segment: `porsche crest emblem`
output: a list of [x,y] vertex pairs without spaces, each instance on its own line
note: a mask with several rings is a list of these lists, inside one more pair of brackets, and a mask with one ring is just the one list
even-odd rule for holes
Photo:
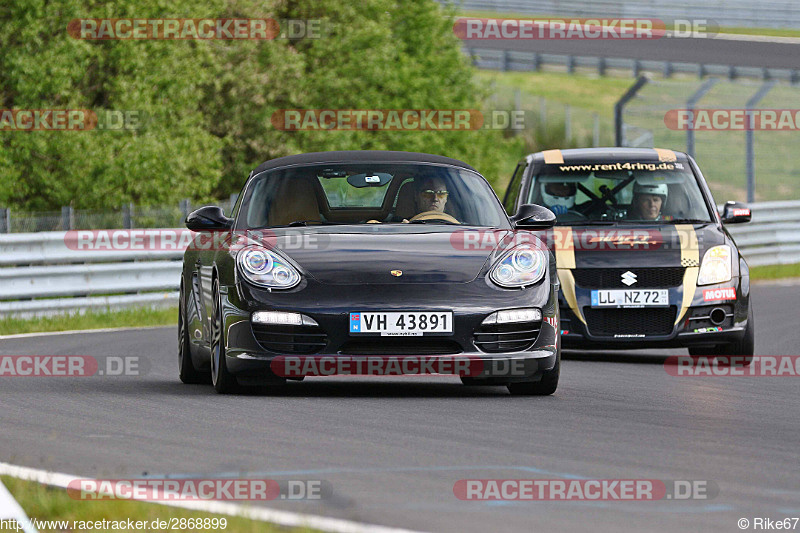
[[402,270],[392,270],[391,273],[392,276],[398,277],[402,276]]

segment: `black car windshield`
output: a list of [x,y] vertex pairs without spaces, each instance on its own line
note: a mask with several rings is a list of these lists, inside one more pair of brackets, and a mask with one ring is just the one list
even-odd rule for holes
[[667,223],[712,222],[711,216],[694,175],[687,165],[680,163],[619,162],[615,163],[592,163],[564,165],[547,165],[534,179],[529,191],[526,203],[534,203],[546,206],[556,214],[558,224],[599,223]]
[[495,227],[509,227],[508,219],[490,186],[481,176],[471,171],[450,166],[416,163],[338,163],[288,167],[265,172],[254,177],[248,186],[237,216],[237,228],[242,229],[288,226],[382,224],[457,225]]

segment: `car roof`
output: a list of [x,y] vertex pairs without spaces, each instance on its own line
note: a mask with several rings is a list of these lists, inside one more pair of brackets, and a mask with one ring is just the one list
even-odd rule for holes
[[585,148],[541,151],[529,155],[530,160],[537,160],[550,159],[555,156],[556,160],[562,157],[564,162],[581,161],[612,162],[623,160],[640,161],[652,161],[656,162],[673,161],[688,162],[688,156],[683,152],[657,148],[603,147],[599,148]]
[[415,152],[366,150],[362,151],[354,150],[352,151],[335,151],[306,153],[282,157],[270,160],[263,163],[254,170],[253,174],[257,174],[266,170],[295,165],[336,163],[371,162],[397,162],[442,164],[461,168],[477,172],[473,167],[459,160],[443,156]]

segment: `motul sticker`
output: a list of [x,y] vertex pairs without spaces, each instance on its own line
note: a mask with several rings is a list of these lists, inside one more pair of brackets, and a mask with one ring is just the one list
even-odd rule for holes
[[704,301],[731,300],[736,300],[736,292],[734,287],[727,288],[707,289],[703,291]]

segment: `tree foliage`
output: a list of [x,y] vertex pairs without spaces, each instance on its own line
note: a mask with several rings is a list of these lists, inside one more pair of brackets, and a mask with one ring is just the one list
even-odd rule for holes
[[[203,199],[237,192],[250,170],[264,160],[293,153],[347,149],[390,149],[436,153],[464,159],[492,178],[503,163],[496,160],[499,145],[512,142],[496,131],[280,131],[269,120],[279,109],[480,109],[485,94],[474,79],[472,68],[452,30],[452,19],[435,0],[364,0],[356,3],[343,0],[277,0],[273,5],[253,0],[215,0],[201,4],[187,1],[83,2],[76,0],[14,0],[0,10],[0,96],[3,109],[77,109],[138,111],[146,117],[140,129],[116,131],[0,132],[0,204],[29,209],[52,209],[66,204],[78,208],[109,208],[128,202],[151,205],[173,203],[182,198]],[[233,41],[133,40],[90,41],[71,38],[66,31],[70,19],[90,18],[262,18],[319,20],[320,38]]]

